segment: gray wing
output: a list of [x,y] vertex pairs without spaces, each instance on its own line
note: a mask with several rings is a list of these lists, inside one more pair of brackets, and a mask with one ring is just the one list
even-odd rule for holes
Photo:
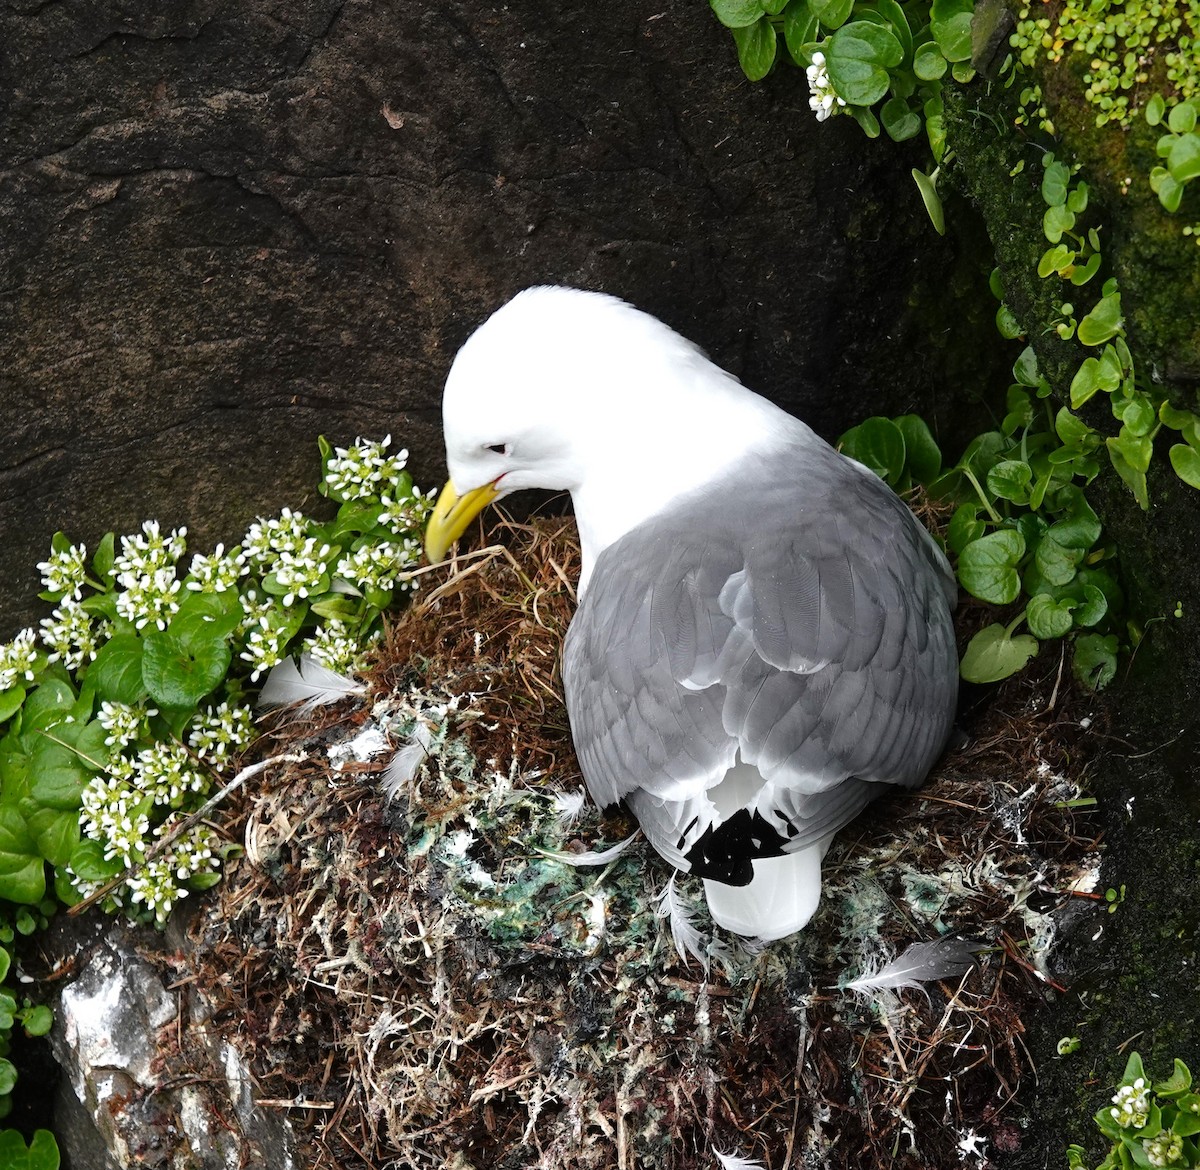
[[886,785],[914,786],[923,780],[949,735],[957,688],[957,662],[951,618],[956,588],[944,557],[901,501],[877,477],[820,444],[780,453],[694,494],[624,536],[602,553],[565,641],[564,664],[567,704],[581,766],[593,796],[601,806],[627,799],[657,848],[683,869],[692,846],[725,819],[707,795],[736,762],[754,765],[765,782],[748,807],[758,827],[748,848],[760,855],[797,850],[838,830]]

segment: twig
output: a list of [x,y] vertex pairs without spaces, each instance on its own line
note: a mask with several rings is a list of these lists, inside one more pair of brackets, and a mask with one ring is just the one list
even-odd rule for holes
[[205,818],[219,803],[249,780],[271,765],[279,763],[298,763],[308,758],[305,752],[275,756],[242,769],[232,780],[203,804],[201,808],[180,822],[148,851],[142,861],[125,869],[92,893],[68,909],[68,915],[78,915],[105,897],[115,889],[138,874],[155,858],[163,852],[181,836]]

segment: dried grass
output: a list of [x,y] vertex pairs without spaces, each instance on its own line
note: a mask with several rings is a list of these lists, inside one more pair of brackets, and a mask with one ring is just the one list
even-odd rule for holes
[[[569,520],[504,526],[504,548],[459,564],[391,628],[371,676],[373,706],[345,704],[306,723],[279,723],[259,750],[311,752],[246,795],[239,830],[247,846],[193,929],[208,960],[198,979],[217,1008],[215,1020],[249,1060],[261,1100],[291,1111],[311,1167],[677,1170],[714,1166],[711,1148],[734,1149],[771,1167],[943,1167],[960,1164],[958,1143],[975,1134],[1000,1150],[1020,1142],[1014,1103],[1034,1080],[1021,1023],[1052,992],[1037,945],[1054,919],[1030,910],[1029,895],[1066,889],[1098,844],[1063,803],[1078,790],[1081,730],[1067,708],[1071,689],[1056,660],[1003,687],[978,710],[966,712],[968,742],[948,754],[924,790],[884,801],[853,825],[828,859],[823,909],[802,935],[754,955],[732,948],[706,980],[678,960],[649,902],[669,873],[643,846],[598,873],[551,863],[532,849],[623,838],[633,826],[618,816],[557,830],[548,794],[581,784],[560,695],[557,655],[570,614],[579,552]],[[958,983],[864,1004],[839,988],[871,960],[944,930],[963,930],[987,944],[978,967]],[[375,761],[333,774],[318,748],[351,737],[372,717],[401,736],[423,720],[437,741],[413,784],[391,804],[379,795]],[[968,627],[986,617],[977,607],[963,614]]]

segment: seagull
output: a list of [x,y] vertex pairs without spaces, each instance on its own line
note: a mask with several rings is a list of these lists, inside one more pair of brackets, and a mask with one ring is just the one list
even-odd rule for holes
[[666,325],[615,297],[561,287],[534,287],[519,293],[480,326],[455,356],[444,390],[443,421],[449,475],[424,534],[427,557],[436,564],[485,506],[523,488],[570,492],[582,545],[578,605],[564,640],[562,672],[572,735],[587,788],[601,808],[624,802],[657,852],[676,869],[701,877],[713,921],[735,933],[770,942],[807,925],[820,900],[822,861],[834,834],[881,792],[920,785],[946,745],[956,708],[958,665],[952,621],[957,586],[941,549],[899,498],[872,471],[834,450],[801,421],[754,393]]

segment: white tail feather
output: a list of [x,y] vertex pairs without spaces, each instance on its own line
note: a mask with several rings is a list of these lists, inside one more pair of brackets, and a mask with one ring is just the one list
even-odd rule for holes
[[720,1163],[723,1170],[765,1170],[763,1163],[758,1160],[745,1158],[735,1153],[724,1154],[714,1149],[713,1153]]
[[289,656],[271,669],[261,690],[257,705],[261,707],[298,705],[301,712],[306,713],[321,705],[335,702],[346,697],[365,693],[367,686],[328,668],[306,654],[301,654],[298,666]]
[[779,857],[759,858],[754,861],[754,877],[747,886],[731,886],[708,878],[703,882],[711,916],[719,925],[739,935],[771,941],[785,937],[803,928],[818,908],[821,888],[821,862],[829,843],[828,838],[806,849]]
[[426,725],[418,720],[412,739],[409,743],[397,751],[385,770],[380,783],[380,787],[386,798],[390,801],[402,790],[410,786],[421,764],[427,756],[432,745],[432,736]]
[[553,799],[557,814],[558,824],[564,828],[572,826],[580,817],[586,801],[586,792],[582,789],[555,793]]

